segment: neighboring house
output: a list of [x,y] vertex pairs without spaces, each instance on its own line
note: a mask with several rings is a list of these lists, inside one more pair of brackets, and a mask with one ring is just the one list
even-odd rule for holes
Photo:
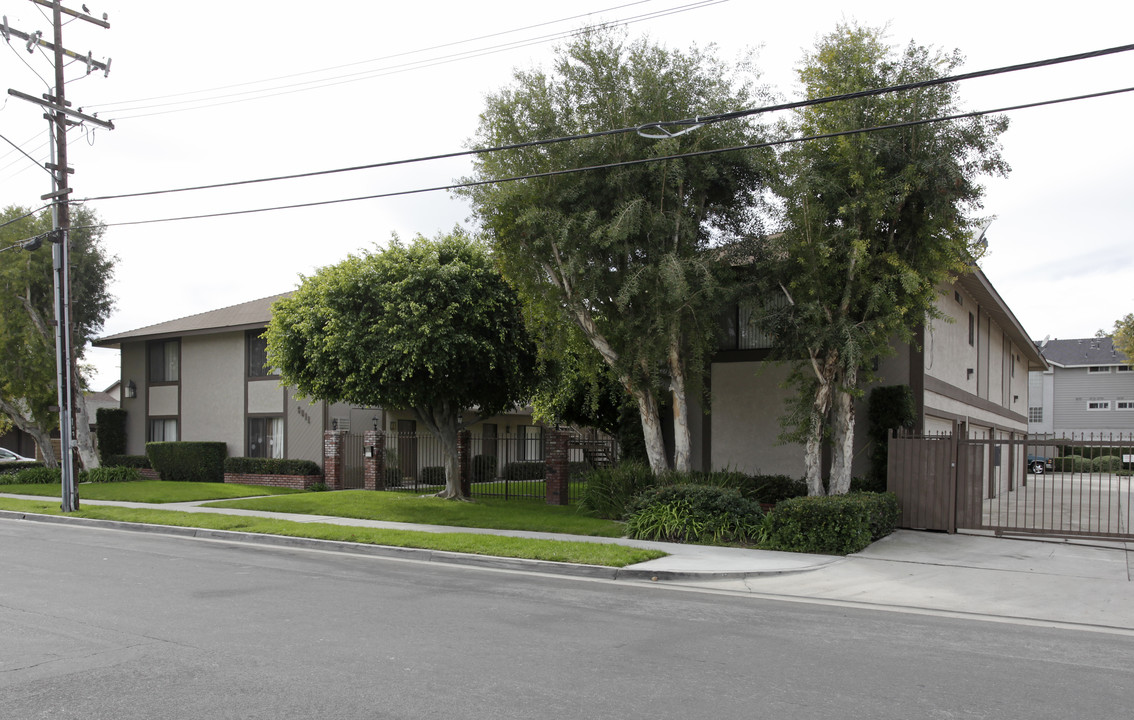
[[[915,343],[895,345],[896,354],[878,360],[876,386],[906,384],[913,390],[919,432],[950,432],[955,420],[966,421],[971,435],[1000,438],[1022,437],[1027,431],[1029,371],[1043,371],[1048,366],[1020,324],[981,270],[975,267],[950,286],[942,288],[936,307],[944,317],[931,319],[916,331]],[[788,365],[768,361],[772,339],[758,332],[750,321],[758,303],[740,303],[725,324],[726,338],[711,364],[711,411],[694,424],[695,449],[694,466],[709,469],[732,469],[753,473],[784,473],[798,478],[804,475],[804,452],[801,444],[779,444],[780,420],[791,391],[783,386],[789,371]],[[868,468],[867,409],[870,387],[857,405],[854,476],[864,476]]]
[[1134,433],[1134,366],[1126,356],[1114,347],[1112,337],[1063,340],[1044,340],[1037,344],[1050,367],[1030,373],[1029,432],[1035,434],[1104,436]]
[[[281,294],[100,338],[93,345],[121,350],[121,406],[126,412],[127,454],[144,454],[146,441],[225,441],[229,456],[280,457],[311,460],[322,466],[325,430],[337,429],[360,435],[365,430],[384,429],[388,432],[428,432],[414,421],[412,413],[300,400],[266,365],[266,340],[261,336],[270,319],[272,302],[289,295]],[[532,422],[530,408],[489,419],[472,427],[472,433],[527,438],[511,452],[525,455],[522,459],[542,459],[542,430]],[[403,445],[403,455],[418,445]]]

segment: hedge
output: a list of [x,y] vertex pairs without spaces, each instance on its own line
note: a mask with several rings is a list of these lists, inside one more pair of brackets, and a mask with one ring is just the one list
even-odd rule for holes
[[318,464],[310,460],[277,458],[243,457],[229,457],[224,460],[223,467],[225,473],[263,475],[285,475],[306,476],[321,475],[322,471]]
[[153,469],[158,472],[162,480],[196,482],[216,482],[220,483],[224,481],[224,460],[227,454],[227,445],[222,442],[207,442],[176,441],[172,442],[151,442],[146,444],[146,453]]
[[743,496],[737,488],[700,484],[679,484],[648,488],[628,505],[629,516],[626,522],[626,535],[631,538],[674,542],[712,544],[754,543],[759,539],[764,515],[759,502]]
[[138,468],[115,466],[104,466],[79,473],[79,482],[100,483],[123,482],[129,482],[143,480]]
[[487,482],[496,479],[497,463],[497,458],[493,455],[476,455],[472,458],[471,471],[471,482]]
[[844,555],[860,551],[874,541],[892,532],[898,520],[899,508],[896,496],[892,493],[850,493],[846,495],[791,498],[779,503],[767,517],[764,525],[765,537],[764,548],[776,550]]
[[44,463],[39,461],[17,461],[15,462],[7,462],[0,464],[0,477],[14,474],[26,469],[45,467]]
[[114,467],[124,467],[142,469],[152,469],[149,459],[146,455],[112,455],[105,458],[102,462],[103,466]]
[[543,461],[521,461],[508,463],[505,467],[503,474],[505,479],[513,481],[536,480],[541,480],[545,478],[546,463]]
[[444,466],[426,466],[421,469],[420,484],[425,485],[446,485],[446,471]]
[[96,433],[100,460],[104,465],[109,457],[121,455],[126,452],[126,422],[127,412],[120,408],[97,408],[96,413]]

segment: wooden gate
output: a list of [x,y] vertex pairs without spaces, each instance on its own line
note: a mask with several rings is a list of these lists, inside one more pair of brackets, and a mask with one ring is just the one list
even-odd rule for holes
[[956,493],[958,450],[956,425],[952,434],[935,436],[893,436],[889,439],[888,452],[887,485],[898,497],[901,510],[900,527],[956,532]]

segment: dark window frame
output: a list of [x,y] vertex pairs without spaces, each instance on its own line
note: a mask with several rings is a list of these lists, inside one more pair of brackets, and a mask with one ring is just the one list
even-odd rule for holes
[[[278,372],[269,366],[267,359],[266,340],[264,336],[265,330],[251,330],[246,333],[245,344],[245,365],[246,377],[253,379],[270,379],[279,377]],[[257,360],[262,358],[262,363],[257,367]]]
[[[147,343],[146,370],[147,381],[149,385],[177,385],[180,381],[181,355],[181,338],[171,338],[173,339],[158,340]],[[167,357],[165,349],[167,345],[176,342],[176,377],[170,379],[166,362]]]

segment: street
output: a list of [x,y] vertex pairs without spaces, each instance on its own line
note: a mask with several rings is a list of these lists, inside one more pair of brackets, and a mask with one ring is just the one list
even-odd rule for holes
[[771,718],[1120,717],[1128,715],[1134,678],[1134,643],[1128,635],[776,601],[687,588],[566,578],[70,526],[0,520],[0,718],[652,718],[767,717]]

